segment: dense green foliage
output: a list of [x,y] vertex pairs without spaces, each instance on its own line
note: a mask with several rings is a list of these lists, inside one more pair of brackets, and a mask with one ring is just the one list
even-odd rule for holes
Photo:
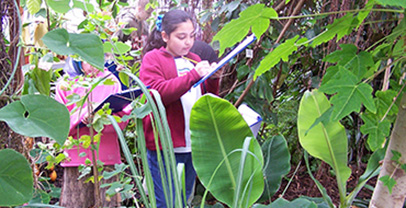
[[[196,152],[196,168],[203,183],[216,199],[230,206],[241,207],[294,207],[299,205],[305,207],[350,207],[362,187],[373,177],[379,173],[379,161],[383,158],[387,142],[398,111],[397,103],[404,92],[406,22],[404,18],[406,5],[403,0],[334,1],[327,4],[323,1],[230,1],[204,2],[212,5],[196,15],[202,28],[208,25],[216,34],[209,38],[221,56],[252,32],[258,40],[225,67],[221,84],[221,101],[206,102],[210,97],[203,97],[195,106],[201,114],[193,114],[191,127],[200,150]],[[104,53],[112,53],[115,61],[125,67],[120,76],[125,84],[133,80],[147,92],[136,76],[139,65],[132,61],[139,58],[139,53],[110,35],[119,29],[120,24],[110,25],[120,9],[128,5],[120,1],[100,1],[95,5],[74,0],[45,0],[47,8],[41,8],[42,0],[26,0],[21,3],[31,14],[43,15],[46,19],[50,30],[42,39],[45,45],[39,46],[24,45],[30,53],[22,96],[0,109],[0,120],[7,122],[11,129],[22,135],[33,137],[45,136],[53,139],[60,144],[54,146],[58,151],[48,147],[48,152],[55,155],[48,157],[48,162],[58,161],[56,156],[66,138],[68,125],[66,109],[51,101],[53,81],[59,74],[58,70],[45,72],[39,66],[40,60],[51,63],[60,61],[57,56],[50,57],[49,52],[77,57],[99,68],[103,68]],[[128,131],[136,131],[131,142],[135,146],[133,153],[127,149],[124,137],[119,133],[121,143],[132,174],[130,179],[122,179],[123,183],[106,185],[112,187],[120,187],[122,196],[134,193],[137,188],[141,194],[141,201],[148,207],[154,207],[153,195],[146,196],[140,180],[145,175],[150,191],[152,187],[147,170],[143,176],[136,168],[131,154],[140,157],[147,169],[140,119],[152,110],[156,124],[156,129],[165,150],[162,156],[168,161],[167,172],[176,175],[171,141],[163,107],[157,93],[153,91],[154,99],[147,95],[148,105],[143,105],[138,99],[134,103],[135,109],[130,117],[135,125]],[[303,158],[308,164],[310,156],[328,163],[334,174],[340,194],[339,199],[334,202],[311,172],[310,165],[307,164],[308,171],[323,196],[323,200],[311,198],[299,198],[289,202],[281,197],[272,203],[271,199],[278,190],[282,180],[293,166],[300,164]],[[232,105],[238,106],[242,102],[247,103],[263,117],[263,124],[256,140],[245,139],[251,132]],[[87,18],[78,27],[82,33],[72,33],[62,28],[64,14],[74,8],[86,11]],[[349,164],[358,164],[368,161],[367,168],[351,192],[346,188],[351,172]],[[29,188],[33,183],[29,176],[23,176],[24,188],[20,190],[23,196],[10,203],[4,201],[0,205],[20,205],[30,201],[33,194]],[[1,150],[0,157],[14,156],[19,165],[15,168],[31,169],[19,153]],[[216,155],[211,151],[226,144],[214,161],[205,161],[203,157]],[[380,178],[390,189],[397,183],[389,175]],[[181,195],[181,181],[173,180],[177,198]],[[259,184],[254,190],[244,186],[242,181]],[[103,173],[104,177],[122,172],[126,167],[118,167],[114,173]],[[210,144],[199,143],[201,137],[211,137]],[[4,176],[12,175],[15,169],[7,169]],[[210,180],[220,180],[230,178],[219,183],[214,186]],[[110,119],[109,123],[115,124],[116,119],[103,114]],[[244,199],[245,191],[255,195]],[[254,204],[266,200],[270,205]],[[163,6],[154,1],[150,7]],[[183,3],[173,2],[175,6],[184,7]],[[128,184],[132,179],[136,184],[136,188]],[[226,168],[221,169],[218,163],[224,163]],[[250,168],[243,168],[245,163],[251,164]],[[218,179],[216,170],[223,175]],[[238,142],[231,142],[234,137],[238,138]],[[212,125],[212,121],[222,121],[217,124]],[[177,207],[182,201],[176,200]],[[228,188],[233,190],[226,194]]]

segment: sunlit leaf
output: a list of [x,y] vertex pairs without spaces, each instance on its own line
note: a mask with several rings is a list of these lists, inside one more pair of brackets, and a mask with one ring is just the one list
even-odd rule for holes
[[316,37],[312,42],[310,46],[315,47],[321,44],[329,41],[335,37],[337,36],[337,40],[335,41],[339,41],[342,37],[349,34],[352,32],[353,28],[357,26],[358,22],[357,18],[354,18],[352,14],[350,13],[346,15],[338,19],[337,19],[331,24],[327,26],[325,31]]
[[213,38],[213,40],[218,40],[220,44],[220,52],[219,57],[223,54],[226,48],[231,47],[242,40],[248,33],[251,27],[252,27],[254,34],[258,38],[265,32],[269,25],[271,17],[277,17],[277,14],[273,8],[267,7],[263,4],[254,4],[246,9],[240,13],[240,17],[238,19],[234,19],[224,26]]
[[94,6],[90,3],[86,3],[81,1],[75,0],[73,0],[73,4],[74,2],[73,7],[75,8],[79,8],[89,13],[95,12],[94,11]]
[[299,38],[298,34],[297,36],[287,40],[283,43],[277,47],[270,53],[261,61],[259,66],[256,70],[255,72],[254,79],[261,75],[272,68],[278,63],[282,60],[287,61],[290,55],[298,49],[298,45],[295,44],[297,39]]
[[33,15],[37,13],[40,10],[41,6],[42,0],[27,0],[27,8],[29,13]]
[[108,53],[112,53],[118,54],[120,55],[125,53],[129,51],[130,51],[131,48],[132,47],[122,42],[115,42],[114,45],[110,42],[106,41],[108,42],[103,43],[104,52]]
[[71,9],[69,4],[70,2],[70,0],[46,0],[47,3],[50,8],[56,12],[61,13],[66,13]]
[[364,8],[367,11],[360,11],[357,17],[358,19],[358,24],[357,28],[361,25],[364,20],[368,15],[375,4],[375,0],[369,0],[366,4]]
[[315,126],[305,134],[305,133],[310,127],[316,119],[322,116],[324,112],[328,110],[331,106],[326,96],[322,93],[316,90],[312,91],[313,92],[306,91],[301,100],[298,115],[298,124],[299,141],[303,148],[311,155],[324,161],[330,165],[336,173],[338,185],[344,187],[351,173],[350,169],[347,165],[347,151],[348,145],[346,133],[344,128],[338,121],[322,122]]
[[380,4],[384,6],[399,6],[405,8],[406,8],[406,1],[402,0],[376,0],[376,3]]

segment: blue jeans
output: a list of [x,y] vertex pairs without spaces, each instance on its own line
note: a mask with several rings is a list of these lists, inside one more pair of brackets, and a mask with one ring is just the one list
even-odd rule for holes
[[[152,177],[153,181],[156,200],[157,204],[157,208],[161,208],[174,207],[174,203],[171,207],[166,204],[161,177],[161,172],[160,174],[159,167],[157,157],[157,152],[148,150],[147,153],[148,162]],[[187,201],[193,191],[196,175],[192,162],[192,157],[191,153],[175,153],[176,162],[177,164],[181,163],[185,163],[185,184]],[[175,201],[175,192],[174,187],[172,191],[173,195],[173,201]],[[164,163],[165,168],[165,162],[161,151],[162,159]],[[182,202],[186,201],[182,198]],[[181,191],[183,198],[183,190],[182,193]],[[169,190],[169,187],[166,188]]]

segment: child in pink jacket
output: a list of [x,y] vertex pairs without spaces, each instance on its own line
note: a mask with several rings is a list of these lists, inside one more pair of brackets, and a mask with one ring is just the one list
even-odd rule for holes
[[[66,81],[61,79],[56,86],[56,90],[55,99],[59,102],[66,105],[70,113],[70,130],[69,135],[78,140],[82,135],[90,135],[90,128],[83,124],[79,126],[80,123],[87,123],[88,113],[88,102],[84,102],[83,106],[79,106],[75,103],[69,104],[68,97],[75,94],[81,97],[85,96],[91,87],[76,86],[74,85],[70,87]],[[69,79],[79,79],[77,75],[81,75],[86,77],[86,79],[104,77],[112,81],[113,85],[106,85],[100,84],[94,88],[88,97],[92,104],[97,105],[110,95],[121,92],[121,83],[111,72],[106,69],[100,71],[96,69],[89,64],[75,61],[68,59],[67,62],[68,66],[65,66],[65,72],[71,76],[76,76]],[[96,158],[102,162],[108,169],[121,162],[120,148],[117,134],[112,125],[105,125],[101,132],[100,143],[96,152]],[[61,163],[61,167],[65,167],[64,174],[64,184],[71,183],[76,183],[81,187],[85,186],[83,183],[83,178],[80,182],[77,178],[77,175],[73,176],[70,174],[78,172],[77,167],[85,163],[86,159],[92,160],[92,154],[91,147],[85,148],[81,146],[73,146],[73,148],[64,150],[67,159]],[[79,200],[83,205],[94,202],[94,199],[82,199],[81,191],[69,191],[65,193],[63,186],[61,196],[61,204],[63,207],[64,200]],[[120,116],[131,113],[131,105],[129,105],[115,115]],[[119,125],[121,129],[124,129],[128,122],[121,122]],[[88,189],[93,190],[93,183]],[[98,134],[93,130],[93,135]],[[106,197],[102,196],[103,200]]]

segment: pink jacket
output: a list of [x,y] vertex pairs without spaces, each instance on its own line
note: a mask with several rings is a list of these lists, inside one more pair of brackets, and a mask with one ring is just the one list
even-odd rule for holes
[[[119,163],[121,163],[120,148],[118,141],[118,137],[112,125],[108,125],[103,129],[97,158],[102,161],[106,165],[113,165]],[[119,81],[112,73],[107,70],[99,73],[98,77],[110,76],[108,78],[114,80],[114,85],[100,85],[95,88],[89,96],[90,100],[95,103],[101,103],[107,96],[121,91],[121,85]],[[73,110],[77,107],[76,104],[67,105],[69,112],[71,112],[70,119],[70,129],[69,136],[71,136],[75,139],[79,139],[83,135],[90,135],[90,128],[84,127],[78,129],[77,126],[84,117],[87,116],[87,101],[83,106],[81,112],[78,108],[72,113]],[[90,148],[86,149],[82,147],[73,146],[75,148],[65,150],[65,154],[68,154],[69,159],[61,164],[64,167],[75,167],[85,163],[86,158],[92,159],[92,154]],[[82,87],[74,88],[66,92],[65,81],[62,80],[57,83],[55,99],[59,102],[66,105],[69,101],[67,97],[75,93],[83,97],[86,93],[86,89]],[[121,112],[117,113],[117,115],[121,116],[125,114],[129,114],[131,111],[131,106],[129,105]],[[121,129],[122,129],[126,126],[127,122],[118,123]],[[79,157],[80,152],[86,152],[86,157]]]
[[[182,105],[180,99],[180,97],[190,89],[196,82],[200,80],[200,77],[195,69],[192,70],[184,76],[178,77],[175,61],[173,56],[163,47],[162,48],[153,50],[145,54],[141,63],[140,76],[141,81],[147,86],[158,91],[166,109],[166,114],[169,126],[174,147],[185,147],[185,124]],[[147,148],[151,150],[156,150],[154,139],[154,135],[151,123],[150,117],[146,116],[143,120]],[[218,79],[207,79],[201,86],[202,94],[209,92],[214,94],[218,94],[219,88],[219,83]],[[198,55],[190,53],[186,56],[196,61],[201,61]]]

